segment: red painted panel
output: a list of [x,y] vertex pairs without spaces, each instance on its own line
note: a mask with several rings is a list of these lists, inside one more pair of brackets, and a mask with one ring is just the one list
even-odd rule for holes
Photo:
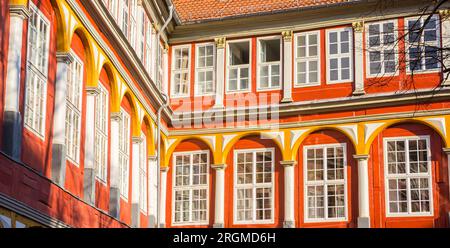
[[[282,227],[284,219],[284,171],[280,164],[282,157],[277,145],[272,140],[266,139],[260,139],[260,137],[255,136],[251,136],[242,139],[237,142],[230,151],[227,157],[226,164],[227,162],[227,167],[225,171],[225,207],[224,211],[225,219],[224,227],[235,228],[253,228],[259,227],[263,228],[278,227]],[[274,169],[274,186],[275,188],[273,193],[274,199],[274,224],[234,224],[234,217],[233,219],[234,209],[233,205],[234,197],[234,150],[251,149],[257,149],[260,148],[275,148]]]
[[[170,169],[167,174],[167,184],[166,207],[166,226],[170,228],[170,227],[189,228],[201,228],[212,227],[214,223],[214,204],[215,198],[214,198],[215,173],[213,169],[209,167],[209,225],[205,225],[193,226],[191,225],[187,226],[176,226],[172,225],[172,215],[173,207],[172,209],[173,199],[173,185],[174,183],[173,178],[174,174],[173,156],[169,163]],[[206,144],[201,141],[197,140],[187,140],[180,143],[176,148],[174,152],[184,152],[205,150],[209,150],[209,159],[211,165],[213,162],[213,155],[209,148]]]
[[[298,164],[296,168],[296,184],[295,188],[296,190],[295,194],[296,198],[296,218],[298,227],[325,228],[333,228],[356,227],[358,212],[357,164],[353,158],[355,150],[351,141],[343,134],[337,131],[331,130],[323,130],[310,134],[303,142],[298,151]],[[304,147],[306,146],[328,144],[336,144],[338,143],[344,143],[346,146],[346,158],[347,164],[346,168],[347,172],[347,196],[348,216],[347,221],[331,222],[305,223],[305,210],[304,179],[304,166],[307,166],[303,163],[304,159]]]
[[[422,124],[406,123],[393,126],[383,131],[374,141],[371,148],[369,164],[370,188],[372,199],[373,199],[371,212],[371,216],[375,216],[371,219],[373,227],[444,227],[449,225],[447,214],[450,208],[449,199],[448,176],[448,165],[446,156],[443,156],[442,149],[443,145],[441,137],[432,129]],[[432,169],[433,197],[434,216],[426,217],[386,217],[386,207],[385,194],[383,139],[387,137],[396,137],[419,136],[430,136]]]

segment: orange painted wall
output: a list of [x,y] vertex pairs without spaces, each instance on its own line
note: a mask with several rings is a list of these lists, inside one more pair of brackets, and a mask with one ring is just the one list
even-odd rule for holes
[[[298,164],[296,167],[296,184],[295,188],[296,190],[295,194],[296,200],[295,205],[297,210],[296,213],[297,227],[328,228],[333,228],[356,227],[358,214],[358,198],[357,165],[353,157],[355,150],[351,141],[343,134],[337,131],[331,130],[323,130],[310,134],[304,141],[299,148],[297,157]],[[328,144],[336,144],[338,143],[343,143],[346,145],[346,149],[347,193],[347,221],[341,221],[337,222],[335,221],[312,223],[305,223],[305,215],[306,207],[305,209],[304,182],[304,170],[306,165],[304,163],[304,147],[306,146]]]
[[[83,196],[83,183],[85,151],[85,133],[86,123],[85,121],[81,121],[80,138],[80,147],[79,166],[67,160],[66,165],[66,177],[65,188],[67,189],[75,195],[79,197]],[[82,62],[84,67],[83,74],[82,99],[81,120],[86,120],[86,95],[85,86],[87,78],[87,65],[85,49],[82,42],[81,38],[78,34],[74,34],[72,41],[71,49]]]
[[[131,226],[131,213],[132,191],[132,168],[133,164],[132,135],[132,131],[134,127],[134,123],[131,121],[132,115],[132,108],[128,98],[124,97],[122,101],[121,106],[128,114],[130,117],[130,121],[129,138],[128,136],[129,144],[129,163],[128,186],[129,184],[128,193],[128,198],[126,201],[124,198],[120,197],[120,219],[126,223],[130,224]],[[117,134],[110,134],[113,135],[119,135]]]
[[[22,151],[22,155],[21,160],[44,175],[50,178],[51,168],[51,158],[52,154],[51,149],[52,140],[54,99],[54,91],[56,72],[56,42],[57,28],[55,24],[56,22],[56,16],[49,1],[44,1],[32,0],[36,5],[48,19],[51,23],[50,32],[49,57],[47,89],[45,125],[45,139],[43,140],[37,136],[26,127],[23,128]],[[26,64],[27,36],[24,36],[23,43],[21,81],[21,86],[20,107],[22,115],[22,123],[24,123],[23,118],[24,114],[24,102],[26,75]],[[28,32],[28,24],[26,22],[24,32]]]
[[[215,171],[211,168],[209,168],[209,217],[209,225],[198,225],[194,226],[192,225],[180,226],[176,226],[172,225],[172,220],[173,206],[172,208],[173,200],[173,187],[174,181],[173,179],[174,175],[174,171],[173,156],[172,156],[169,163],[170,168],[167,174],[167,180],[166,203],[166,226],[170,228],[170,227],[191,228],[199,228],[212,227],[214,223],[214,199]],[[209,150],[209,160],[212,164],[212,153],[209,148],[206,144],[198,140],[187,140],[180,143],[175,150],[174,153],[179,152],[184,152],[204,150]]]
[[[284,198],[284,170],[280,164],[281,159],[282,161],[281,153],[276,144],[272,140],[266,139],[260,139],[260,137],[254,136],[249,136],[238,141],[229,152],[226,162],[227,166],[225,173],[225,208],[224,212],[225,218],[225,227],[231,228],[235,228],[268,227],[266,228],[275,227],[282,227],[284,219],[284,204],[283,206]],[[274,224],[234,224],[233,216],[234,206],[233,208],[234,194],[234,151],[244,149],[253,149],[256,148],[275,148],[274,169],[274,186],[275,188],[273,192],[274,200]]]
[[[444,227],[449,225],[447,214],[450,208],[449,202],[448,165],[446,156],[442,150],[443,146],[442,140],[438,134],[429,127],[419,124],[413,124],[409,123],[393,126],[383,131],[374,141],[371,148],[369,164],[370,185],[371,199],[373,208],[371,208],[372,226],[377,227]],[[386,211],[385,192],[383,142],[383,138],[387,137],[410,136],[418,136],[420,135],[426,135],[430,136],[432,163],[433,202],[434,212],[434,216],[428,217],[386,217]]]

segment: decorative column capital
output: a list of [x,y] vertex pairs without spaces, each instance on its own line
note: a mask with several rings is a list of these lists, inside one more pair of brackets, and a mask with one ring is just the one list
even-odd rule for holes
[[447,154],[448,155],[450,155],[450,148],[443,148],[443,152]]
[[161,166],[160,171],[164,173],[168,172],[170,168],[168,167],[162,167]]
[[165,54],[167,54],[169,49],[169,45],[166,43],[164,43],[164,47],[163,52]]
[[99,94],[100,93],[100,89],[98,87],[88,86],[87,85],[86,90],[87,95],[95,96]]
[[22,5],[10,5],[9,9],[10,13],[11,16],[15,16],[19,17],[23,19],[27,19],[29,18],[31,14],[29,10],[26,6]]
[[289,42],[292,41],[293,33],[293,31],[291,30],[284,30],[286,31],[282,31],[282,35],[283,39],[285,42]]
[[285,168],[288,167],[295,167],[297,165],[297,161],[280,161],[280,165]]
[[61,63],[71,64],[74,60],[74,56],[69,52],[56,52],[56,58],[57,62],[63,62]]
[[355,157],[353,158],[359,161],[361,161],[368,160],[370,156],[371,155],[365,154],[361,155],[356,155],[352,156]]
[[213,164],[215,165],[211,165],[211,168],[217,171],[218,170],[225,170],[227,166],[227,164]]
[[225,48],[226,41],[226,37],[221,37],[219,38],[215,38],[214,41],[215,39],[215,44],[217,48],[217,49],[221,49]]
[[440,11],[439,9],[439,14],[441,18],[442,19],[446,19],[450,17],[450,9],[441,9]]
[[114,121],[120,122],[122,119],[122,114],[119,112],[112,112],[110,113],[111,117],[111,120]]
[[352,26],[355,32],[359,33],[363,32],[364,22],[362,21],[358,21],[360,22],[354,22],[353,21]]
[[139,144],[143,142],[143,138],[142,137],[138,137],[134,136],[132,138],[132,143],[135,144]]
[[152,161],[156,161],[157,160],[157,156],[155,155],[149,155],[148,158],[148,160]]

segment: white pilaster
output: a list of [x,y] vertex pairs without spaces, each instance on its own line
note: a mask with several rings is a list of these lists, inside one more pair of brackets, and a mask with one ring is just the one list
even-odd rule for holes
[[165,223],[166,215],[165,217],[166,209],[166,203],[167,183],[167,177],[169,169],[169,167],[161,167],[161,172],[160,170],[161,176],[160,185],[161,189],[160,194],[160,210],[161,208],[159,219],[160,217],[160,227],[163,228],[166,226]]
[[2,150],[7,154],[16,160],[20,160],[21,154],[22,119],[19,108],[20,86],[20,78],[22,63],[22,46],[24,37],[26,38],[23,28],[24,20],[29,17],[29,12],[27,6],[9,6],[10,15],[9,22],[10,28],[9,35],[8,52],[4,99],[4,108],[2,128],[3,129],[2,144]]
[[70,65],[73,61],[73,56],[69,53],[56,53],[57,63],[57,67],[55,87],[55,104],[53,122],[53,144],[65,144],[65,130],[66,108],[66,98],[67,90],[68,74],[68,70]]
[[[443,150],[445,154],[446,152],[447,158],[447,167],[448,175],[449,191],[449,199],[450,197],[450,148],[444,148]],[[450,211],[449,213],[449,219],[450,217]],[[449,220],[450,222],[450,219]]]
[[216,176],[215,177],[216,181],[215,182],[215,198],[214,227],[217,228],[223,228],[224,226],[224,210],[225,206],[224,204],[225,182],[225,170],[227,166],[226,164],[221,164],[217,165],[211,165],[212,168],[215,169]]
[[86,90],[87,95],[86,100],[86,123],[85,152],[84,175],[84,183],[83,187],[84,191],[84,200],[91,204],[95,204],[95,164],[94,166],[95,156],[94,152],[95,148],[95,109],[96,97],[99,93],[99,89],[96,87],[87,87]]
[[142,137],[133,137],[132,140],[132,195],[131,199],[132,207],[132,227],[139,227],[140,219],[140,186],[139,181],[140,159],[140,146],[142,142]]
[[224,37],[215,39],[216,49],[216,87],[215,104],[212,108],[223,108],[224,106],[224,93],[225,65],[225,53],[226,39],[227,38]]
[[52,180],[64,188],[66,169],[66,148],[65,144],[66,124],[66,96],[69,65],[73,62],[73,56],[69,53],[56,53],[57,63],[57,70],[55,86],[55,96],[53,124],[52,155]]
[[288,103],[293,101],[292,98],[292,86],[293,82],[292,77],[292,67],[293,69],[292,60],[293,55],[292,51],[292,47],[293,31],[289,30],[290,31],[284,31],[282,32],[283,42],[283,97],[281,101],[283,103]]
[[355,55],[355,89],[353,93],[353,95],[363,95],[365,94],[364,85],[364,41],[363,37],[364,23],[362,22],[356,22],[352,24],[354,32]]
[[285,219],[282,227],[289,228],[295,228],[295,184],[294,186],[295,180],[295,165],[298,163],[295,161],[280,161],[280,165],[284,167],[284,188],[285,194],[284,198],[285,202],[284,203]]
[[[441,34],[442,40],[442,47],[447,49],[450,45],[450,9],[443,9],[445,10],[440,10],[439,13],[441,17],[441,24],[442,30],[441,29],[442,36]],[[445,49],[444,48],[443,55],[443,69],[445,69],[450,70],[450,52]],[[442,83],[443,86],[448,87],[450,86],[450,78],[447,77],[450,72],[446,72],[448,73],[444,74],[444,79]]]
[[5,94],[4,111],[10,111],[19,112],[20,79],[21,69],[22,50],[23,38],[26,38],[23,28],[24,20],[28,18],[30,14],[28,9],[24,6],[10,6],[10,25],[8,49],[8,56],[5,86]]
[[148,172],[148,186],[149,184],[148,197],[149,201],[148,208],[148,213],[149,221],[148,219],[149,224],[148,228],[155,228],[157,224],[157,194],[158,190],[157,181],[157,174],[158,172],[157,167],[157,160],[156,156],[149,156],[148,159],[148,163],[149,167]]
[[359,205],[358,228],[370,228],[370,212],[369,189],[369,180],[368,163],[369,155],[354,155],[354,157],[358,162],[358,193]]
[[[111,143],[110,166],[110,202],[109,200],[110,206],[110,214],[115,217],[119,219],[120,213],[120,172],[119,149],[119,135],[111,135]],[[110,126],[112,134],[118,134],[120,131],[120,123],[122,119],[122,115],[118,112],[111,112],[111,121]]]

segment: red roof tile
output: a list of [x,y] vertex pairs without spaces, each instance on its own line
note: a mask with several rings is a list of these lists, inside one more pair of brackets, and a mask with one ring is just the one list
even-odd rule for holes
[[177,13],[182,23],[189,23],[223,18],[266,13],[310,7],[324,6],[334,4],[358,1],[359,0],[173,0]]

